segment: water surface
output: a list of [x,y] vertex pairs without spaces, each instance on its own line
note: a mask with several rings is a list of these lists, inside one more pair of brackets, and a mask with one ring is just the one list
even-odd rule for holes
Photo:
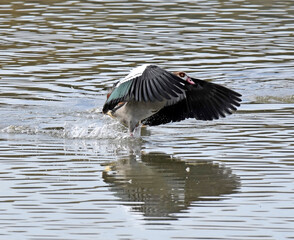
[[[0,206],[0,239],[170,239],[294,239],[294,136],[294,50],[293,46],[294,8],[292,1],[249,0],[231,1],[127,1],[10,1],[2,0],[0,4],[0,116],[0,177],[1,183]],[[126,130],[113,120],[100,114],[108,88],[132,68],[143,63],[153,63],[171,71],[185,71],[192,76],[225,85],[241,93],[243,100],[241,108],[232,116],[213,122],[204,122],[191,119],[175,124],[143,128],[141,138],[130,138]]]

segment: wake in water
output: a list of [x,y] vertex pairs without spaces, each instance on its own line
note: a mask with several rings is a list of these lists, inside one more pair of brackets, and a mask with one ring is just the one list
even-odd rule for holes
[[[126,128],[125,128],[115,121],[110,118],[110,117],[95,113],[93,118],[93,110],[89,111],[84,113],[79,113],[78,119],[76,119],[65,117],[68,120],[62,122],[62,119],[46,118],[45,122],[39,121],[33,122],[23,125],[19,124],[11,125],[1,128],[0,131],[4,133],[15,134],[24,134],[35,135],[42,134],[48,135],[54,137],[68,139],[123,139],[131,137]],[[140,135],[138,132],[135,136]],[[89,113],[91,113],[91,117],[89,117]]]
[[127,131],[118,131],[119,126],[116,126],[119,124],[112,123],[106,124],[102,126],[94,123],[71,123],[65,122],[64,127],[52,128],[43,129],[39,127],[16,125],[11,125],[0,130],[4,133],[17,134],[27,134],[31,135],[44,134],[52,136],[61,138],[74,139],[105,139],[120,138],[124,138],[128,136]]
[[[0,123],[0,133],[7,134],[6,138],[16,139],[20,145],[28,145],[34,148],[45,143],[47,149],[51,149],[64,151],[64,153],[85,154],[89,153],[101,156],[106,160],[108,155],[111,159],[118,154],[128,155],[129,151],[140,153],[143,142],[141,138],[137,138],[131,137],[127,129],[108,116],[102,115],[100,109],[80,110],[73,110],[73,108],[63,109],[57,107],[53,109],[47,108],[45,112],[43,108],[37,108],[31,107],[29,111],[22,109],[24,111],[16,118],[12,114],[8,115],[10,119],[5,127],[5,122]],[[139,132],[136,136],[140,136]]]

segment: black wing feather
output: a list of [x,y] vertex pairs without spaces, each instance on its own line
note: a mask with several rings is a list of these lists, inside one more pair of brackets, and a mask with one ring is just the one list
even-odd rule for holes
[[160,94],[156,85],[154,81],[149,81],[149,83],[151,87],[152,91],[154,94],[154,95],[158,101],[163,101],[163,99]]
[[173,92],[170,88],[164,86],[162,79],[158,77],[155,82],[155,84],[161,96],[168,100],[172,98],[170,97],[177,97],[177,95],[175,96]]
[[[142,80],[148,81],[153,83],[153,86],[155,86],[158,93],[163,99],[170,99],[171,95],[172,97],[179,96],[174,94],[173,89],[177,87],[173,86],[176,85],[183,90],[184,90],[185,86],[185,81],[169,72],[166,71],[154,65],[149,65],[143,73],[142,76]],[[163,87],[165,83],[173,83],[168,85],[170,86],[168,87]],[[164,74],[170,77],[163,78]],[[150,101],[150,99],[147,100]]]
[[241,98],[241,94],[238,93],[223,86],[217,84],[204,81],[205,80],[193,79],[191,78],[195,84],[186,83],[186,90],[182,97],[176,102],[168,102],[168,104],[158,112],[150,117],[143,120],[142,123],[146,125],[154,126],[171,122],[181,121],[187,118],[195,118],[201,120],[211,120],[226,116],[226,114],[230,114],[237,109],[236,107],[240,106]]
[[[169,72],[157,66],[153,65],[148,65],[145,69],[142,74],[126,81],[118,82],[114,88],[109,98],[105,103],[103,107],[103,111],[105,114],[108,110],[112,110],[119,102],[126,101],[146,101],[144,102],[153,101],[163,101],[164,99],[168,100],[179,95],[183,93],[185,88],[185,81]],[[168,86],[170,87],[163,87]]]
[[153,90],[152,89],[150,81],[146,81],[146,88],[149,95],[149,98],[151,102],[152,102],[156,101],[156,97]]
[[142,96],[142,87],[143,83],[142,85],[143,81],[141,80],[139,81],[138,82],[138,86],[135,90],[135,94],[136,92],[135,97],[136,95],[135,100],[138,101],[143,101]]
[[[168,93],[173,97],[179,97],[177,96],[180,94],[176,93],[178,88],[173,84],[172,83],[167,81],[168,78],[163,76],[161,76],[159,77],[158,86],[159,84],[162,89],[167,89],[168,89]],[[184,91],[179,92],[182,94],[183,92]],[[163,91],[165,90],[161,90]]]
[[147,102],[149,98],[150,100],[151,102],[151,98],[150,98],[148,93],[147,90],[146,81],[142,81],[142,93],[143,101]]

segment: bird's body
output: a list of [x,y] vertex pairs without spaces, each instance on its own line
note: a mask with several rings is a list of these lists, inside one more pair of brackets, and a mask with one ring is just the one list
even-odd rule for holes
[[165,106],[166,101],[148,102],[143,102],[131,101],[129,102],[123,103],[121,107],[120,107],[115,111],[111,113],[108,113],[113,117],[119,119],[121,123],[129,128],[131,133],[137,127],[138,127],[142,120],[147,118],[155,114],[156,113]]
[[124,125],[128,127],[131,133],[141,124],[152,126],[173,122],[177,122],[189,118],[195,118],[199,120],[210,120],[217,119],[231,113],[240,105],[240,94],[234,91],[220,85],[189,77],[185,72],[179,72],[171,73],[155,65],[144,64],[132,70],[126,77],[115,83],[103,107],[103,113],[118,119]]

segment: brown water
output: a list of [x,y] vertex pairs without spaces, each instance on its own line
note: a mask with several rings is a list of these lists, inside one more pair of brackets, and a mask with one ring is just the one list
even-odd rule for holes
[[[292,0],[186,1],[75,1],[11,1],[1,0],[0,7],[0,173],[0,239],[84,239],[140,239],[264,239],[294,239],[294,33],[294,6]],[[212,122],[203,122],[190,119],[180,123],[142,129],[142,138],[132,139],[125,130],[113,120],[99,114],[108,88],[133,67],[143,63],[154,63],[168,70],[186,71],[192,76],[223,84],[243,94],[243,104],[238,112],[227,118]]]

